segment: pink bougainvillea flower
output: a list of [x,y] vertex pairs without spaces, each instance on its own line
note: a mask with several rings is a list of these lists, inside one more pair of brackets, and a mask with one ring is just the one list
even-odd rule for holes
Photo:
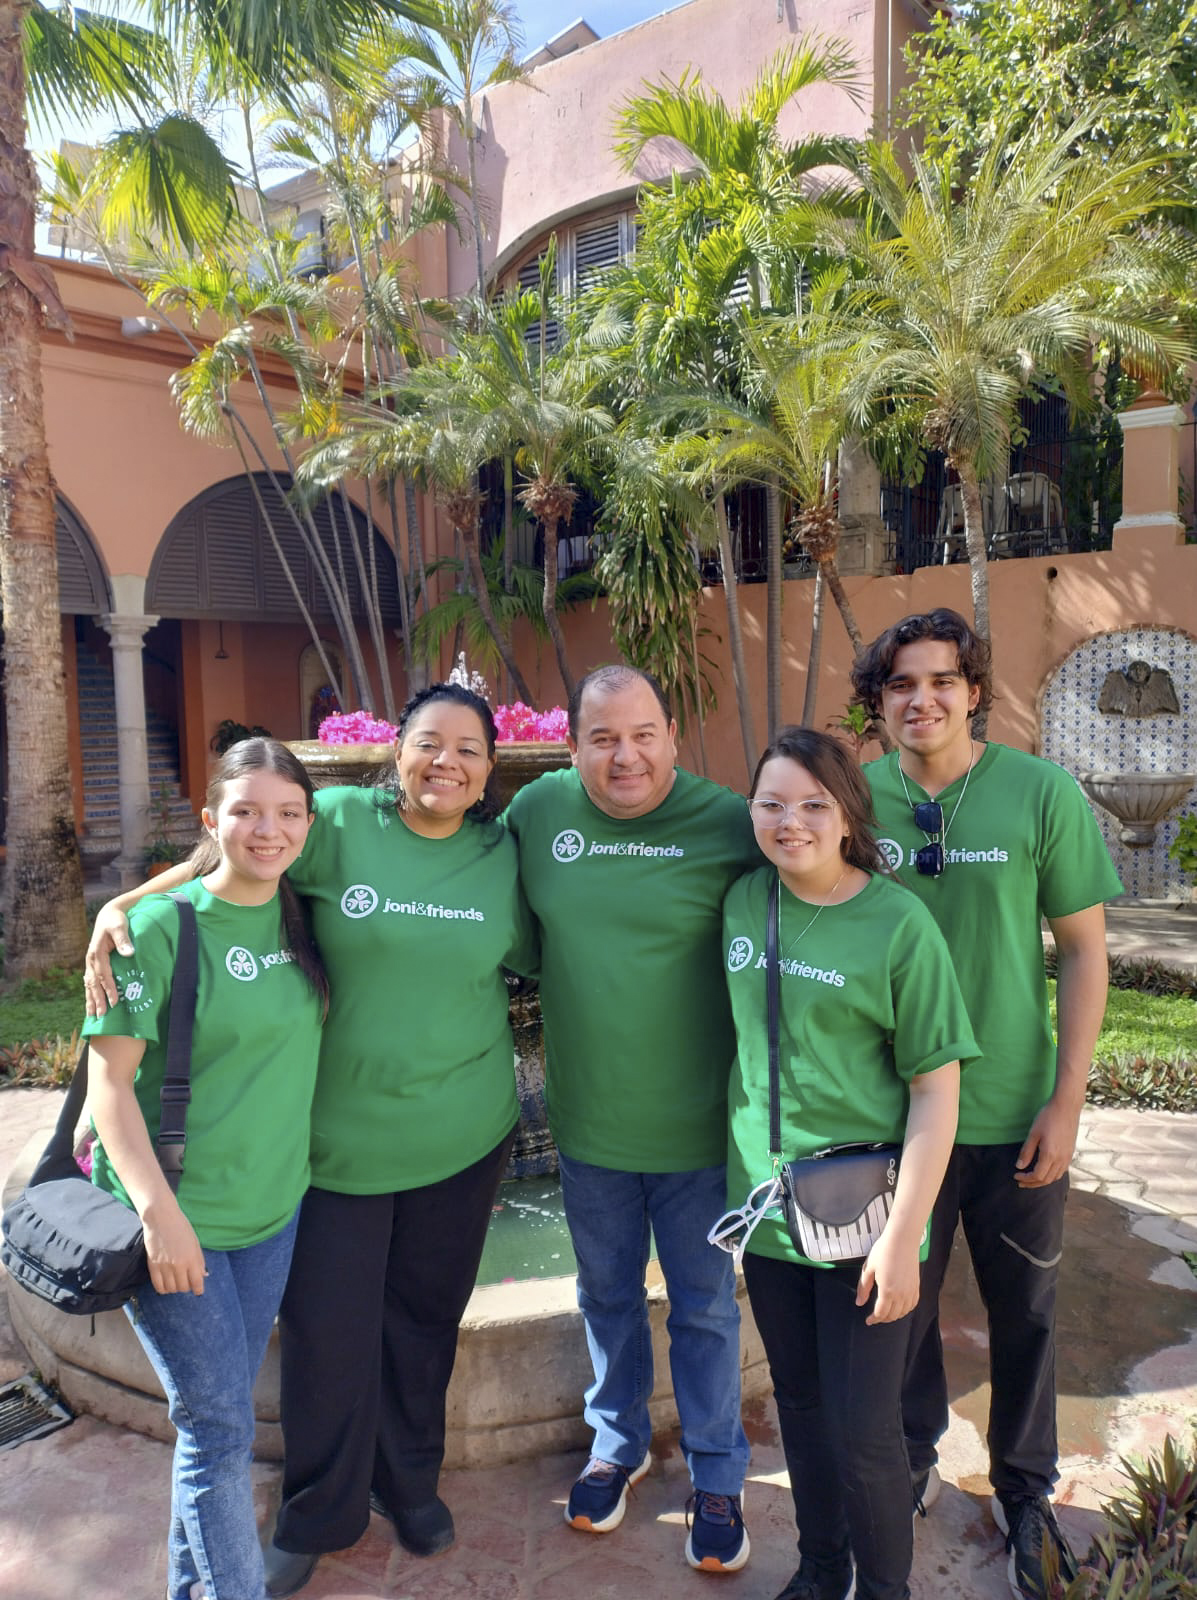
[[561,742],[568,732],[568,719],[566,711],[558,705],[540,714],[519,700],[510,705],[501,705],[496,708],[494,714],[499,742]]
[[369,710],[359,710],[351,713],[338,713],[325,718],[320,724],[318,732],[319,741],[328,744],[393,743],[397,733],[396,727],[388,722],[374,718]]

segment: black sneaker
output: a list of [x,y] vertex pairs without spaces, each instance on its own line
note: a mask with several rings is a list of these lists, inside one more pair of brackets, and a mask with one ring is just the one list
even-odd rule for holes
[[941,1480],[936,1466],[932,1465],[927,1471],[913,1478],[912,1482],[913,1516],[926,1518],[928,1512],[935,1504],[940,1494]]
[[592,1456],[572,1487],[564,1514],[565,1521],[577,1530],[601,1534],[612,1531],[619,1526],[624,1517],[629,1489],[647,1474],[651,1463],[651,1453],[647,1452],[638,1466],[630,1469]]
[[687,1523],[689,1531],[685,1548],[686,1561],[695,1570],[714,1572],[739,1571],[748,1561],[750,1548],[747,1532],[743,1521],[740,1496],[719,1495],[697,1489],[687,1504]]
[[455,1542],[455,1528],[452,1515],[446,1504],[438,1497],[420,1506],[396,1509],[391,1516],[398,1543],[410,1554],[423,1558],[435,1556],[447,1551]]
[[284,1551],[272,1542],[263,1551],[265,1591],[270,1600],[281,1600],[296,1593],[305,1586],[313,1574],[319,1559],[319,1554],[299,1553]]
[[991,1501],[991,1513],[998,1528],[1006,1537],[1009,1587],[1016,1600],[1044,1600],[1048,1592],[1045,1584],[1043,1562],[1045,1547],[1054,1552],[1054,1564],[1061,1578],[1070,1582],[1077,1574],[1076,1561],[1056,1521],[1050,1501],[1042,1496],[994,1496]]
[[824,1569],[818,1569],[805,1559],[775,1600],[848,1600],[854,1591],[854,1581],[851,1573],[837,1576]]

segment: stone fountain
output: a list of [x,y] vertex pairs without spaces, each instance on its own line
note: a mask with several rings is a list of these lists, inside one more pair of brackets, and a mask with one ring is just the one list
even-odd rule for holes
[[1121,842],[1133,848],[1147,848],[1154,844],[1157,826],[1187,797],[1197,780],[1196,773],[1156,772],[1130,772],[1122,773],[1087,771],[1078,774],[1078,780],[1090,798],[1116,818],[1120,824],[1119,835]]

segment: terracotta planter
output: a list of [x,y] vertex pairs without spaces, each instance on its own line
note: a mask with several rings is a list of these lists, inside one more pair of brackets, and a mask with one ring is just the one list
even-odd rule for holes
[[287,746],[302,763],[316,788],[338,785],[372,786],[382,770],[394,764],[394,748],[390,743],[326,744],[316,740],[287,741]]

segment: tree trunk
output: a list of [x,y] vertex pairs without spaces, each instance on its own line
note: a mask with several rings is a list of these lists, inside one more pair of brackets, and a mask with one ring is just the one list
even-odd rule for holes
[[558,530],[561,520],[553,519],[551,523],[544,524],[544,585],[542,601],[543,616],[556,653],[559,670],[565,689],[567,700],[573,696],[575,680],[569,666],[563,633],[557,611],[558,563]]
[[759,753],[756,742],[743,648],[734,560],[723,492],[718,490],[714,501],[726,607],[728,616],[729,643],[746,766],[746,775],[750,779]]
[[533,697],[516,661],[511,645],[500,628],[492,607],[485,575],[481,561],[476,527],[472,529],[463,527],[460,531],[466,560],[470,574],[479,611],[502,661],[516,688],[520,698],[525,704],[533,705]]
[[[975,632],[987,643],[990,639],[988,557],[979,482],[973,461],[965,459],[950,459],[960,478],[964,513],[966,545],[969,561]],[[981,741],[987,736],[987,712],[980,712],[972,720],[972,735]]]
[[782,617],[783,579],[780,516],[780,492],[776,480],[770,480],[767,487],[767,601],[766,624],[766,669],[768,741],[772,743],[781,724],[782,668]]
[[823,628],[825,579],[822,568],[818,566],[814,582],[811,631],[802,717],[802,726],[813,727],[820,666]]
[[34,225],[37,184],[32,160],[26,151],[22,21],[27,5],[0,0],[0,595],[4,625],[4,681],[8,750],[7,861],[4,898],[7,978],[22,978],[78,964],[86,941],[82,873],[74,823],[55,538],[55,496],[46,447],[41,361],[42,308],[63,325],[67,320],[50,273],[34,258]]

